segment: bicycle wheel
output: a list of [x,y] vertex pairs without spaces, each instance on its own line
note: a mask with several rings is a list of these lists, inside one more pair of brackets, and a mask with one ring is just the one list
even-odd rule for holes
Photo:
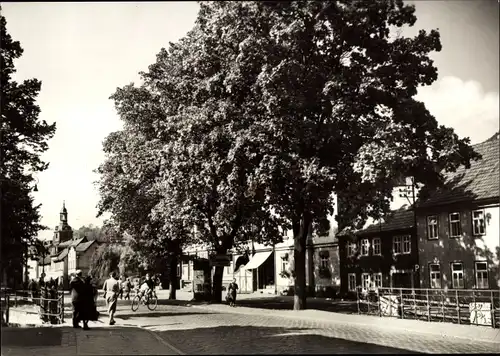
[[152,311],[156,309],[157,308],[157,304],[158,300],[156,295],[154,295],[148,299],[147,304],[148,309]]
[[132,303],[131,308],[133,312],[134,310],[134,312],[138,310],[140,304],[140,300],[141,301],[139,296],[135,296],[132,301]]

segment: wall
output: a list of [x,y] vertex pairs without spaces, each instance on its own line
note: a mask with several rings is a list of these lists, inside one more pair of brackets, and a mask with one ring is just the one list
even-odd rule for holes
[[[348,273],[356,273],[356,285],[361,286],[361,273],[382,273],[382,287],[390,287],[391,283],[391,270],[408,271],[414,271],[415,267],[418,263],[418,248],[416,239],[412,237],[411,244],[411,250],[410,254],[402,254],[394,255],[393,250],[393,236],[411,235],[412,229],[384,232],[362,236],[358,236],[352,241],[347,237],[341,237],[339,243],[339,249],[341,288],[342,293],[348,293]],[[367,238],[370,244],[368,256],[361,256],[359,253],[360,249],[359,245],[361,240]],[[358,251],[354,257],[347,257],[347,243],[356,242]],[[381,255],[373,255],[373,239],[377,237],[381,239]],[[415,287],[418,287],[418,272],[414,272],[414,277]]]
[[[324,293],[328,293],[329,288],[335,288],[337,291],[340,290],[340,269],[338,249],[338,245],[333,245],[315,246],[314,251],[313,257],[314,275],[314,280],[316,295]],[[331,277],[326,277],[320,273],[321,263],[321,253],[328,252],[328,269]]]
[[68,258],[68,274],[71,275],[75,273],[77,269],[77,259],[76,252],[74,247],[71,247],[68,253],[67,260]]
[[78,253],[77,264],[77,269],[78,269],[82,270],[83,274],[83,275],[87,275],[90,269],[92,255],[98,247],[98,243],[94,243],[84,252],[82,252]]
[[[500,209],[498,205],[485,206],[474,204],[456,204],[443,207],[437,207],[418,213],[417,221],[419,244],[420,278],[422,288],[430,288],[429,263],[439,263],[441,267],[442,285],[452,289],[450,264],[455,261],[462,261],[464,268],[464,277],[465,289],[471,289],[476,287],[475,276],[475,261],[487,261],[489,269],[489,289],[495,289],[500,287],[499,257],[500,253]],[[472,210],[484,208],[486,218],[486,234],[482,236],[473,236],[472,229]],[[449,213],[460,213],[462,228],[462,234],[460,238],[451,238],[448,219]],[[438,215],[438,240],[429,240],[427,236],[427,219],[428,215]]]

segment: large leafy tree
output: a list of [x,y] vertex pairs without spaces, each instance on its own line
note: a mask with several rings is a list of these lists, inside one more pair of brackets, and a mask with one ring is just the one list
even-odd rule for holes
[[34,175],[38,172],[44,171],[49,166],[41,158],[41,154],[48,149],[47,141],[55,134],[55,124],[50,125],[39,119],[40,108],[36,103],[36,99],[41,87],[41,82],[35,79],[26,80],[21,83],[16,82],[13,78],[15,71],[14,61],[22,56],[23,50],[18,41],[14,41],[7,31],[5,17],[0,15],[0,118],[0,166],[1,202],[1,277],[3,281],[5,271],[8,275],[19,275],[27,255],[27,247],[32,244],[39,230],[44,227],[40,224],[39,206],[35,206],[33,198],[30,194],[35,182]]
[[[141,109],[128,107],[117,109],[124,123],[123,130],[112,133],[106,139],[104,143],[105,161],[98,169],[100,176],[99,187],[101,198],[99,205],[99,215],[106,211],[112,213],[112,219],[121,233],[127,233],[132,237],[125,243],[137,253],[122,256],[124,264],[128,259],[133,264],[151,272],[160,273],[170,282],[170,298],[175,299],[175,287],[177,283],[176,268],[182,251],[182,247],[189,239],[190,233],[174,222],[168,225],[171,220],[165,221],[158,220],[152,212],[155,206],[159,203],[161,196],[156,188],[159,166],[159,153],[157,140],[153,138],[148,125],[140,122],[141,115],[146,121],[149,117],[150,113]],[[122,91],[118,91],[115,100],[126,101],[133,105],[133,100],[142,100],[140,91],[128,86]]]
[[[193,238],[208,245],[216,254],[224,254],[233,248],[238,248],[251,238],[261,241],[280,241],[279,222],[263,205],[264,193],[251,184],[252,167],[258,162],[258,156],[252,159],[248,152],[256,149],[247,125],[249,108],[238,107],[238,103],[229,101],[220,91],[220,84],[212,76],[226,69],[218,67],[214,54],[200,46],[203,33],[196,28],[184,38],[158,54],[156,63],[151,65],[147,73],[142,73],[144,84],[138,88],[131,85],[120,89],[113,95],[119,115],[125,123],[125,130],[109,136],[106,151],[111,151],[111,141],[116,148],[101,169],[104,174],[102,188],[103,205],[125,199],[129,207],[132,199],[127,191],[114,188],[123,183],[118,179],[124,175],[135,176],[129,191],[144,198],[127,219],[136,221],[141,230],[152,236],[143,246],[167,247],[169,241],[176,242],[180,248]],[[223,267],[216,267],[213,282],[213,297],[217,302],[221,299]],[[114,172],[106,184],[105,171]],[[149,173],[138,176],[146,166]],[[195,227],[197,232],[195,236],[189,233]],[[144,220],[135,218],[137,214],[144,216]],[[217,70],[208,65],[211,61]],[[124,164],[129,167],[119,169]]]
[[[442,183],[441,169],[452,171],[462,164],[468,166],[477,156],[470,146],[468,139],[459,139],[453,130],[439,125],[423,104],[414,98],[419,86],[432,84],[437,79],[437,71],[428,53],[442,49],[438,31],[420,31],[416,37],[408,38],[393,34],[391,30],[416,24],[415,8],[397,0],[385,1],[203,2],[197,24],[204,35],[197,40],[205,55],[196,55],[214,73],[206,82],[206,88],[216,87],[228,108],[234,105],[241,109],[238,115],[231,116],[227,125],[235,125],[244,116],[248,130],[237,133],[250,132],[256,151],[246,152],[247,157],[258,157],[259,163],[251,178],[256,186],[265,189],[266,203],[292,227],[294,237],[295,295],[294,309],[306,308],[305,257],[307,236],[311,231],[322,232],[328,225],[326,217],[333,212],[332,192],[342,193],[356,207],[341,211],[340,219],[343,224],[363,223],[367,217],[377,217],[388,211],[395,178],[407,175],[414,177],[416,182],[432,186]],[[231,147],[237,147],[239,140],[232,140]],[[205,99],[213,98],[213,89]]]

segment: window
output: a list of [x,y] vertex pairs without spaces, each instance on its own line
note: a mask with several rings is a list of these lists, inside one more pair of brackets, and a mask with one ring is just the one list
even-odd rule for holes
[[489,288],[488,277],[488,267],[487,262],[477,262],[475,263],[476,275],[476,288],[481,289],[487,289]]
[[348,242],[347,247],[347,251],[348,257],[351,257],[355,255],[356,249],[356,244],[351,242]]
[[428,216],[427,219],[427,227],[428,239],[438,239],[438,220],[437,216],[433,215],[435,216]]
[[363,273],[362,276],[362,289],[365,290],[369,289],[370,287],[370,274],[368,273]]
[[436,289],[440,289],[441,287],[441,282],[440,265],[438,264],[430,264],[429,266],[430,280],[430,288]]
[[369,240],[367,239],[363,239],[361,242],[361,255],[364,256],[368,256],[369,254]]
[[402,239],[400,236],[397,236],[393,237],[393,250],[394,254],[400,254],[402,251]]
[[356,274],[354,273],[349,273],[348,276],[348,287],[349,291],[355,291],[356,289]]
[[374,238],[373,241],[373,254],[376,255],[381,255],[381,239],[379,238]]
[[460,237],[462,232],[461,230],[460,213],[453,213],[449,214],[449,221],[450,237]]
[[181,277],[182,273],[182,263],[179,263],[177,266],[177,277]]
[[328,268],[329,264],[329,256],[325,255],[323,255],[319,258],[321,258],[320,262],[321,268]]
[[482,210],[475,210],[477,211],[473,211],[472,215],[473,223],[473,235],[484,235],[485,233],[485,226],[484,211]]
[[410,254],[411,252],[411,236],[409,235],[405,235],[407,236],[403,236],[403,240],[402,251],[403,254]]
[[281,255],[281,272],[283,272],[287,271],[288,267],[289,254],[287,253]]
[[287,271],[287,266],[288,262],[284,260],[282,260],[281,265],[281,272],[283,272]]
[[373,275],[373,282],[374,288],[381,288],[382,286],[382,273],[376,273],[374,274]]
[[451,264],[452,276],[452,288],[455,289],[459,289],[464,288],[463,264],[460,262],[456,262],[458,263],[453,263]]

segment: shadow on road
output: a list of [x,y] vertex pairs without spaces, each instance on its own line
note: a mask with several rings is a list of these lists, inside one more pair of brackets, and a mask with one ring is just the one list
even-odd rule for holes
[[[280,310],[293,310],[293,298],[276,297],[272,298],[262,298],[242,299],[237,301],[237,305],[243,307],[256,308]],[[307,309],[312,309],[324,311],[351,314],[357,314],[358,311],[356,302],[348,301],[330,301],[322,299],[307,299]]]
[[202,315],[212,314],[214,313],[200,312],[166,312],[168,311],[162,312],[155,312],[152,311],[148,312],[127,312],[129,313],[117,312],[116,317],[124,320],[128,320],[133,318],[142,317],[154,318],[157,317],[172,317],[179,316],[198,315]]
[[415,354],[416,352],[395,348],[366,343],[352,341],[320,335],[321,330],[293,328],[284,328],[241,326],[221,326],[209,328],[197,328],[156,332],[165,340],[187,354],[310,354],[331,354],[358,353],[365,354],[392,353]]

